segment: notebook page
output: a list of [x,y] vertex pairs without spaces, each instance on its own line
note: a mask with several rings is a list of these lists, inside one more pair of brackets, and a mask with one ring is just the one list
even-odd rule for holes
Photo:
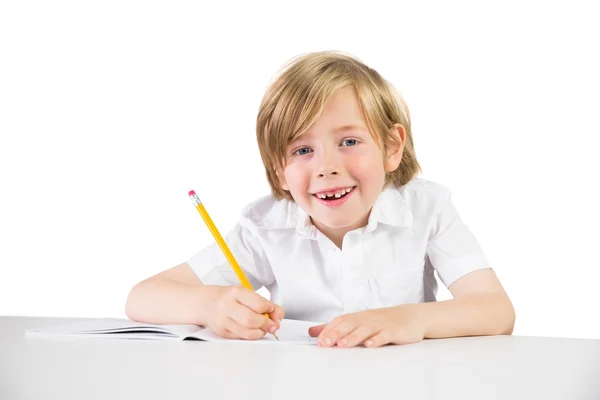
[[70,335],[93,336],[105,335],[115,337],[128,337],[133,338],[140,334],[145,337],[150,337],[153,335],[160,337],[169,336],[183,337],[188,336],[204,328],[194,325],[159,325],[143,323],[125,319],[109,318],[103,319],[93,319],[35,329],[31,329],[26,332],[29,335]]

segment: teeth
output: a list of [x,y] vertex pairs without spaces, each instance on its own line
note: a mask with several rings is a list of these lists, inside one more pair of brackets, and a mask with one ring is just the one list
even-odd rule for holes
[[334,198],[339,198],[345,194],[350,192],[353,188],[351,186],[350,188],[342,189],[343,190],[337,192],[323,193],[316,195],[322,199],[331,198],[336,197]]

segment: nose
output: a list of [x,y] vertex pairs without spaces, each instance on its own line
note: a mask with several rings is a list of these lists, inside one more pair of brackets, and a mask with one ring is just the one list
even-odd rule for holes
[[320,178],[339,175],[341,169],[339,163],[339,161],[335,155],[335,152],[329,151],[324,151],[318,159],[317,177]]
[[320,168],[319,169],[317,175],[318,178],[322,178],[326,176],[332,176],[339,175],[338,169],[334,166],[332,165],[328,165]]

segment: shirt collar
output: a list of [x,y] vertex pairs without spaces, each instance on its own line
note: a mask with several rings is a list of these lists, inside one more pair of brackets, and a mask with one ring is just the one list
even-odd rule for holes
[[379,223],[394,227],[409,227],[412,225],[413,215],[407,202],[401,192],[401,188],[390,187],[383,190],[377,199],[372,208],[366,228],[366,232],[371,232],[376,229]]

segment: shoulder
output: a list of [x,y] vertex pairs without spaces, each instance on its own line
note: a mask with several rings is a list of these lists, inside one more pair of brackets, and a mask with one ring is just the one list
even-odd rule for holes
[[252,230],[261,229],[276,229],[295,228],[299,213],[299,208],[295,202],[286,199],[278,200],[271,195],[266,195],[255,200],[245,206],[242,210],[240,218],[240,224]]
[[420,211],[428,214],[435,211],[437,209],[443,204],[450,200],[452,193],[448,187],[442,184],[423,178],[414,178],[406,184],[400,187],[396,188],[404,200],[410,205],[411,209]]
[[447,187],[439,183],[423,178],[414,178],[403,186],[397,188],[404,197],[408,196],[411,197],[418,197],[423,199],[428,198],[437,198],[446,199],[451,196],[451,190]]

